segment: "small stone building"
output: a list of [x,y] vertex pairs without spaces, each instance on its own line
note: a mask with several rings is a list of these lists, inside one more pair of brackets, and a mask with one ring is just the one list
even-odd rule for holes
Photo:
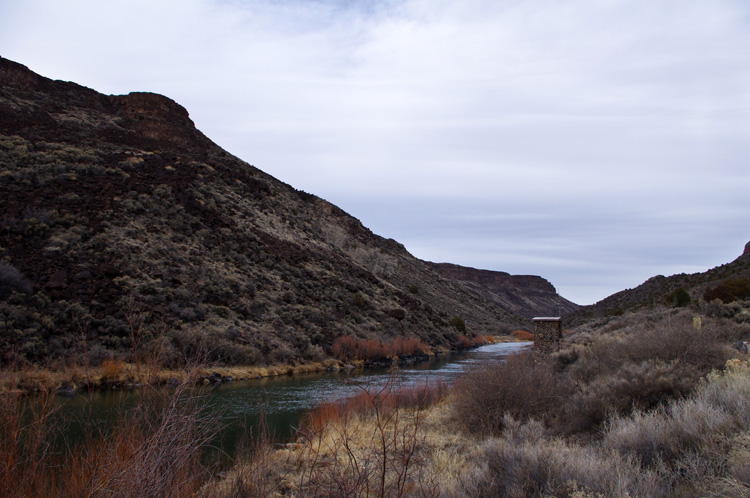
[[534,344],[533,349],[536,354],[549,354],[560,350],[562,337],[562,319],[559,317],[536,317],[532,319],[534,326]]

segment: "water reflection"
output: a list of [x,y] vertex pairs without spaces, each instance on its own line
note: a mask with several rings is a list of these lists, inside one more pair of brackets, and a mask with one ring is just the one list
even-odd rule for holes
[[323,402],[344,398],[357,393],[360,389],[357,385],[375,388],[384,385],[394,374],[401,385],[438,381],[450,384],[463,371],[475,364],[500,359],[527,347],[532,343],[500,343],[481,347],[470,351],[439,357],[426,362],[392,371],[388,369],[331,373],[323,373],[237,382],[220,385],[212,392],[211,396],[219,399],[225,413],[229,417],[255,411],[262,406],[268,416],[291,411],[299,411],[311,409]]
[[[483,362],[500,360],[508,355],[529,347],[531,343],[500,343],[481,347],[473,350],[434,358],[429,361],[396,370],[355,370],[348,372],[324,373],[269,378],[249,381],[240,381],[220,385],[207,391],[206,401],[225,427],[216,443],[222,452],[232,456],[236,444],[249,432],[257,432],[263,415],[269,432],[276,440],[284,440],[292,437],[302,415],[322,402],[343,399],[360,391],[360,387],[377,388],[396,376],[396,381],[402,385],[441,381],[450,385],[459,374],[472,366]],[[138,392],[115,392],[97,391],[61,400],[63,410],[77,419],[105,427],[114,421],[117,413],[138,400]],[[72,426],[69,436],[76,439],[76,427]]]

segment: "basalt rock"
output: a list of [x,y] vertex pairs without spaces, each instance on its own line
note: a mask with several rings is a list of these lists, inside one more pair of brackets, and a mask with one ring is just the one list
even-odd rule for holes
[[456,282],[468,291],[475,293],[505,309],[509,310],[518,315],[529,319],[538,316],[563,316],[574,312],[580,307],[558,295],[554,286],[544,278],[532,275],[512,275],[505,272],[477,269],[446,263],[429,263],[432,268],[441,275]]

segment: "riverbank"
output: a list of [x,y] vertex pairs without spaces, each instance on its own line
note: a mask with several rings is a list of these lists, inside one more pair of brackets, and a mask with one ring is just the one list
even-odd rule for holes
[[542,421],[504,413],[502,429],[489,432],[465,430],[461,421],[460,400],[455,391],[423,404],[410,402],[391,402],[390,393],[377,392],[337,410],[325,406],[315,412],[295,442],[280,447],[258,444],[252,457],[238,465],[221,480],[209,482],[201,491],[206,498],[249,496],[261,498],[333,496],[472,497],[495,496],[564,497],[592,498],[602,496],[647,496],[655,498],[701,496],[745,497],[750,489],[750,403],[744,402],[750,395],[750,363],[730,359],[724,371],[711,373],[689,397],[670,400],[661,410],[635,412],[612,417],[611,423],[586,438],[558,433]]
[[[168,385],[182,382],[188,375],[188,370],[179,370],[160,367],[156,365],[140,364],[118,361],[105,361],[102,365],[94,367],[77,365],[71,365],[58,368],[43,368],[29,367],[0,370],[0,393],[35,393],[56,391],[62,394],[71,394],[80,389],[130,389],[144,385]],[[190,375],[197,382],[214,383],[263,378],[286,375],[295,375],[352,368],[356,368],[356,365],[345,364],[335,359],[292,365],[250,366],[202,366],[190,368]]]

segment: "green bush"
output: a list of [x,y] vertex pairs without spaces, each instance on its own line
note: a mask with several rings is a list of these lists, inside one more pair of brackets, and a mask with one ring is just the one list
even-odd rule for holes
[[449,320],[449,324],[454,327],[457,331],[461,333],[465,333],[466,331],[466,326],[464,320],[460,317],[457,316]]
[[726,304],[737,300],[750,298],[750,278],[746,277],[740,277],[724,280],[715,287],[706,289],[703,296],[704,300],[709,303],[715,299],[719,299]]
[[686,307],[691,304],[692,300],[690,294],[683,288],[681,287],[670,293],[667,297],[667,303],[674,307]]

